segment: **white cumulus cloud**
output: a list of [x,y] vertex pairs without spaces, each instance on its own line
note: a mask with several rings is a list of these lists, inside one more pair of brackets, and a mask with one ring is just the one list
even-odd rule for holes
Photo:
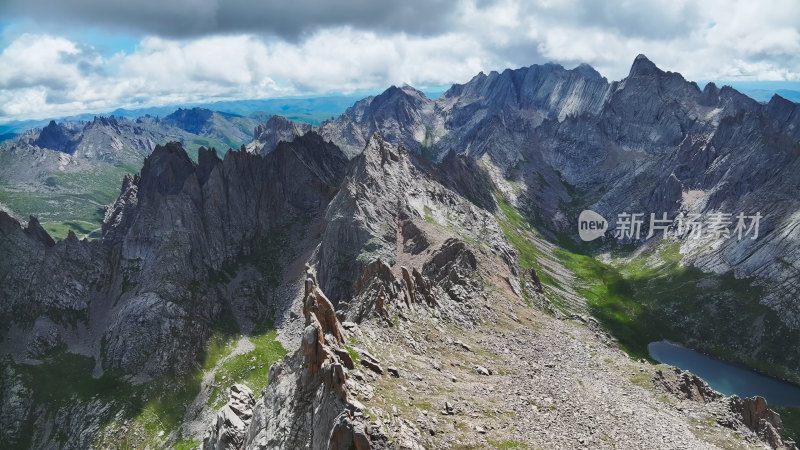
[[[703,81],[776,80],[800,81],[800,3],[790,0],[764,2],[711,0],[699,3],[682,0],[656,0],[648,2],[576,0],[462,0],[455,2],[430,1],[383,9],[370,2],[348,0],[337,9],[326,2],[303,0],[291,7],[282,2],[191,0],[193,13],[182,16],[172,2],[148,1],[137,7],[122,1],[97,2],[82,0],[74,9],[66,9],[56,0],[28,0],[6,3],[5,13],[41,24],[41,30],[4,38],[7,44],[0,53],[0,120],[51,117],[82,112],[103,112],[119,107],[137,107],[225,99],[244,99],[385,89],[388,85],[407,83],[420,87],[466,82],[479,71],[499,70],[552,61],[571,67],[587,62],[611,80],[624,78],[636,54],[643,53],[663,69],[681,72],[687,79]],[[48,31],[47,20],[61,19],[58,31],[70,26],[106,26],[106,32],[118,26],[141,33],[136,48],[109,56],[76,37]],[[310,14],[294,13],[295,6],[312,8]],[[49,12],[33,17],[38,4]]]

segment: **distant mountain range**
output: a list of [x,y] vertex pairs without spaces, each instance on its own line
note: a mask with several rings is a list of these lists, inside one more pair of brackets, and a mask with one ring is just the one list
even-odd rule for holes
[[34,128],[0,144],[0,204],[10,211],[23,217],[31,214],[39,217],[47,230],[59,238],[65,237],[71,228],[82,235],[98,236],[104,213],[102,209],[117,196],[123,175],[137,171],[145,157],[158,145],[171,141],[179,141],[196,158],[198,147],[237,148],[250,141],[257,123],[254,119],[197,108],[176,110],[162,118],[146,116],[135,119],[119,117],[95,117],[88,121],[51,122],[42,128]]
[[[51,121],[80,121],[91,120],[96,116],[114,116],[134,119],[145,116],[162,117],[170,114],[180,108],[200,108],[265,121],[270,115],[280,115],[293,120],[318,126],[324,120],[336,117],[355,102],[365,97],[366,93],[353,93],[355,94],[323,96],[302,98],[284,98],[256,100],[221,101],[209,103],[195,103],[131,109],[120,108],[112,111],[101,113],[90,113],[37,120],[11,121],[0,123],[0,141],[6,140],[32,128],[43,127]],[[775,93],[794,102],[800,102],[800,83],[782,82],[715,82],[720,86],[731,86],[743,93],[760,102],[767,102]],[[438,97],[447,88],[433,88],[422,90],[432,98]]]
[[163,117],[173,113],[180,108],[190,109],[195,108],[207,109],[220,113],[263,120],[274,114],[279,114],[305,123],[318,124],[324,120],[337,116],[354,102],[362,98],[365,94],[352,94],[348,95],[326,96],[307,98],[286,98],[258,100],[224,101],[205,103],[177,105],[132,109],[117,109],[106,113],[86,114],[38,120],[12,121],[0,124],[0,140],[10,138],[32,128],[44,127],[52,120],[59,122],[70,122],[91,121],[95,116],[99,116],[135,119],[146,116]]

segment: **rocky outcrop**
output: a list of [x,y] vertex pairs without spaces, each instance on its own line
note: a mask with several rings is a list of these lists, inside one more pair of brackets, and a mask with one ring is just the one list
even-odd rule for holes
[[285,448],[308,449],[355,449],[363,450],[372,448],[363,406],[349,395],[348,370],[353,368],[353,363],[344,347],[343,330],[333,311],[333,306],[319,288],[314,273],[307,268],[303,306],[306,326],[303,332],[301,348],[283,360],[273,365],[269,372],[269,382],[256,404],[244,448],[251,449],[281,449]]
[[400,266],[395,269],[399,272],[396,276],[392,269],[382,260],[376,260],[365,267],[355,287],[354,297],[347,301],[340,302],[337,313],[342,320],[359,324],[371,318],[377,319],[388,326],[393,326],[392,317],[399,315],[405,318],[412,312],[428,311],[436,316],[465,325],[477,319],[474,309],[483,303],[485,297],[475,255],[465,242],[454,238],[449,238],[427,257],[420,270],[415,267]]
[[361,276],[355,286],[356,296],[350,300],[340,302],[337,314],[344,321],[359,323],[371,317],[378,317],[390,324],[389,306],[404,301],[405,297],[403,285],[395,277],[390,267],[379,258],[365,267]]
[[441,288],[453,301],[461,303],[468,301],[470,293],[478,290],[479,286],[473,276],[478,267],[475,255],[468,247],[465,242],[451,237],[443,243],[441,247],[434,252],[423,267],[422,272],[430,282]]
[[795,443],[788,439],[784,439],[784,429],[780,415],[767,407],[766,399],[758,396],[743,399],[735,395],[728,398],[718,392],[711,389],[705,381],[693,374],[675,367],[671,367],[667,369],[658,369],[651,380],[656,388],[678,399],[692,401],[704,404],[716,402],[722,398],[726,410],[716,419],[719,424],[732,429],[739,429],[743,426],[754,433],[759,439],[775,449],[796,449]]
[[797,447],[793,441],[783,438],[784,429],[782,421],[779,414],[772,410],[767,408],[767,403],[765,399],[759,396],[746,398],[742,399],[737,396],[732,396],[729,400],[729,409],[747,428],[754,432],[765,442],[775,449],[783,449],[796,450]]
[[113,204],[106,210],[106,214],[102,226],[102,232],[104,237],[108,242],[115,243],[120,243],[131,225],[135,216],[134,211],[138,203],[138,188],[141,178],[139,174],[132,176],[126,174],[123,178],[121,192]]
[[36,217],[30,215],[28,226],[23,229],[24,233],[33,239],[42,243],[47,247],[51,247],[55,246],[55,242],[50,236],[44,229],[41,225]]
[[286,142],[290,142],[294,141],[296,137],[301,136],[312,130],[310,125],[302,123],[296,123],[280,115],[274,115],[269,118],[265,124],[260,124],[255,127],[253,139],[246,147],[247,151],[258,154],[265,155],[273,151],[281,141]]
[[658,388],[680,399],[690,400],[702,403],[708,403],[716,400],[722,397],[720,393],[711,389],[705,381],[690,372],[682,370],[676,367],[672,367],[667,369],[660,369],[656,371],[652,379],[653,384]]
[[203,439],[203,450],[237,450],[242,449],[252,417],[255,400],[252,392],[247,386],[240,384],[235,384],[229,388],[229,399],[226,405],[219,411],[215,420]]

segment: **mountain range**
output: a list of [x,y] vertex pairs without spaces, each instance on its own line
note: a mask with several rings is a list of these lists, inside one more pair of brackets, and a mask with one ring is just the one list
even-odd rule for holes
[[[349,155],[356,154],[371,134],[378,130],[389,140],[434,160],[442,160],[450,150],[467,156],[485,168],[498,192],[552,240],[570,243],[576,239],[578,213],[586,208],[612,219],[625,212],[642,214],[642,230],[649,230],[651,212],[660,218],[665,213],[674,229],[679,215],[740,214],[764,216],[757,239],[721,239],[709,233],[696,238],[642,240],[632,243],[636,250],[621,255],[609,234],[605,246],[588,247],[591,253],[611,252],[610,258],[630,260],[677,247],[680,264],[699,269],[686,280],[698,294],[704,281],[720,286],[688,310],[679,297],[656,302],[654,314],[681,317],[694,332],[681,334],[681,338],[715,354],[723,348],[746,348],[751,366],[791,359],[797,368],[797,356],[782,353],[780,342],[797,337],[799,322],[796,248],[798,244],[800,110],[797,105],[777,95],[763,105],[730,88],[707,84],[703,90],[677,73],[663,72],[641,54],[634,62],[626,79],[610,83],[586,64],[571,70],[552,64],[478,75],[465,85],[456,85],[433,102],[411,87],[391,88],[377,97],[361,100],[336,120],[324,122],[315,131],[336,143]],[[272,147],[258,144],[302,133],[304,129],[273,117],[247,149],[264,154]],[[729,308],[751,310],[752,314],[733,313],[724,332],[708,327],[704,318]],[[747,335],[752,341],[724,342],[732,335]],[[750,292],[744,299],[731,300],[744,285]],[[798,379],[795,370],[775,369],[783,376]],[[657,297],[669,295],[668,286],[658,287]],[[762,334],[762,326],[772,330],[773,336]]]
[[[11,448],[438,448],[466,446],[505,448],[728,448],[740,445],[795,449],[791,412],[782,418],[758,398],[723,397],[694,375],[648,361],[647,343],[666,338],[788,380],[800,381],[800,355],[785,343],[800,341],[800,307],[797,302],[800,106],[777,95],[764,105],[728,87],[695,84],[639,55],[625,80],[610,82],[586,64],[569,70],[553,63],[479,75],[432,100],[408,85],[357,101],[340,116],[312,126],[275,115],[257,126],[251,119],[199,109],[180,110],[163,118],[97,118],[88,123],[49,123],[0,146],[5,206],[12,211],[20,192],[85,197],[91,182],[120,175],[121,189],[116,199],[90,199],[102,222],[90,241],[69,230],[56,242],[35,216],[26,223],[0,210],[0,359],[0,443]],[[612,233],[625,213],[641,213],[647,231],[651,213],[666,214],[668,230],[678,229],[682,217],[740,212],[763,217],[758,236],[741,240],[719,233],[618,240]],[[585,209],[609,219],[610,232],[590,244],[578,240],[578,216]],[[71,210],[52,196],[42,210]]]

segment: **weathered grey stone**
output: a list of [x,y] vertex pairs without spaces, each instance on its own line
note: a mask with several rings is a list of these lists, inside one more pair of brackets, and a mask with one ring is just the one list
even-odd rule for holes
[[229,399],[227,403],[218,413],[215,421],[206,433],[203,442],[203,450],[239,450],[243,448],[248,429],[252,418],[255,401],[252,391],[246,386],[239,384],[234,384],[229,390]]

